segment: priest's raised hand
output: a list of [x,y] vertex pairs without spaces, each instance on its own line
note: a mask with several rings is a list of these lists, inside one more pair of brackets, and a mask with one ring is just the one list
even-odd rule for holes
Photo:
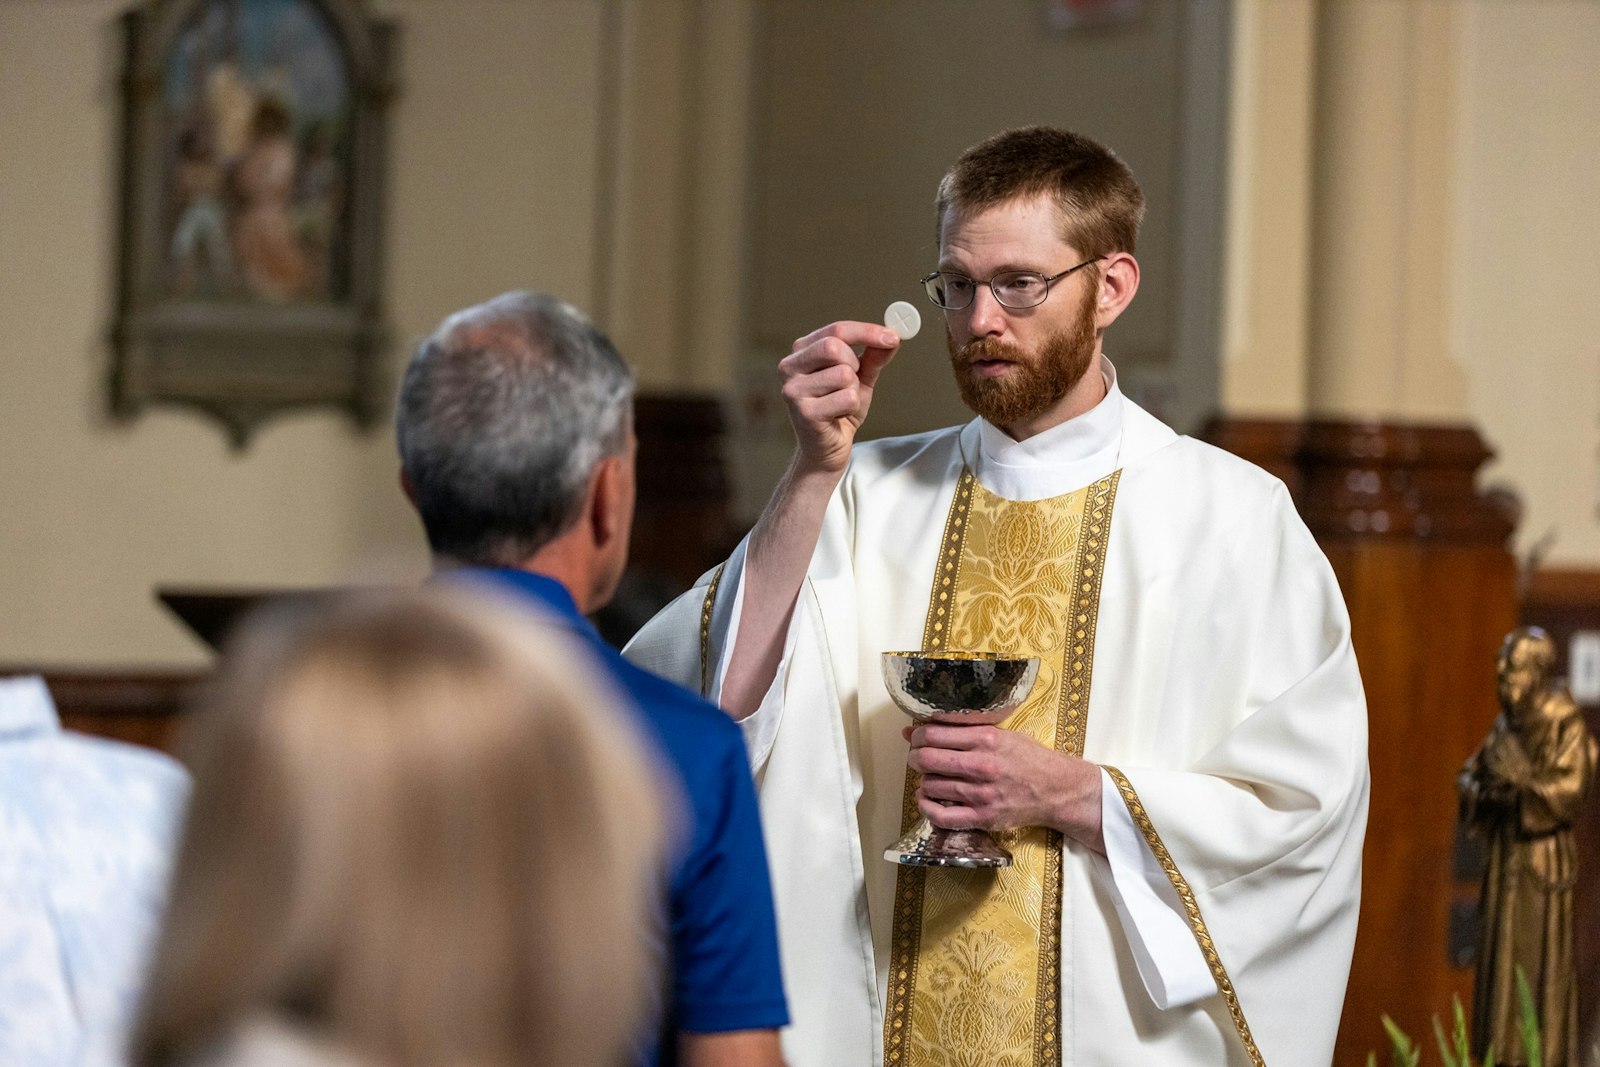
[[744,720],[758,708],[774,679],[796,599],[815,548],[829,502],[848,464],[855,436],[866,417],[880,373],[899,348],[899,337],[885,326],[840,320],[797,339],[779,366],[782,390],[797,443],[791,464],[750,536],[749,560],[736,645],[721,692],[721,704],[735,719]]
[[[840,320],[795,340],[790,354],[779,363],[782,392],[797,440],[796,466],[840,476],[847,465],[854,438],[868,412],[879,374],[898,349],[900,338],[886,326]],[[858,357],[855,347],[863,349]]]

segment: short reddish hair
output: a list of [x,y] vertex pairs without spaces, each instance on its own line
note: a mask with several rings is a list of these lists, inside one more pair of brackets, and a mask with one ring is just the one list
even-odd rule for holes
[[936,203],[937,215],[936,236],[942,239],[942,230],[947,213],[972,214],[1018,199],[1045,196],[1053,198],[1059,209],[1062,238],[1086,257],[1100,257],[1115,252],[1133,253],[1145,206],[1144,196],[1130,169],[1111,150],[1087,137],[1051,127],[1035,126],[1004,131],[967,149],[940,182]]

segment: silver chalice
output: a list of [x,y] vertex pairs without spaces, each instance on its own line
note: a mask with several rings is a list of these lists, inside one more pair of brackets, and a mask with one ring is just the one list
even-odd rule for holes
[[[882,676],[892,700],[916,722],[956,725],[998,725],[1025,701],[1034,687],[1040,664],[1039,658],[980,651],[932,651],[928,652],[884,652],[881,657]],[[983,829],[935,828],[926,817],[920,817],[910,830],[884,852],[885,860],[905,865],[980,868],[1010,866],[1013,856]]]

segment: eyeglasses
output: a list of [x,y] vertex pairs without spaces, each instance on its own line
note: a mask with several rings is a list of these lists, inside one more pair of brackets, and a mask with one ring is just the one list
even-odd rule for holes
[[[986,283],[1000,304],[1014,310],[1027,309],[1043,303],[1048,296],[1053,283],[1105,257],[1096,256],[1050,277],[1031,271],[1005,271],[991,277]],[[947,271],[935,271],[921,279],[929,298],[942,309],[955,311],[967,308],[973,301],[979,282],[964,274]]]

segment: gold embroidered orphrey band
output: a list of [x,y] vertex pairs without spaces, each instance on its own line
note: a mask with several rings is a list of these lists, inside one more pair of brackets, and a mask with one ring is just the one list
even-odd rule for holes
[[[1061,834],[1042,828],[1025,828],[996,834],[1014,856],[1013,866],[996,870],[900,867],[897,872],[884,1050],[886,1067],[975,1062],[1008,1067],[1055,1067],[1061,1063],[1060,1006]],[[1120,472],[1064,497],[1017,503],[992,495],[965,469],[959,479],[946,524],[925,625],[924,648],[1004,651],[1041,658],[1040,676],[1033,694],[1005,725],[1065,752],[1081,756],[1092,672],[1094,637],[1106,544]],[[902,828],[915,821],[917,774],[906,771]]]
[[700,625],[700,648],[701,686],[700,691],[703,698],[710,699],[712,665],[710,657],[710,636],[717,594],[726,565],[726,562],[716,568],[708,587],[702,605]]

